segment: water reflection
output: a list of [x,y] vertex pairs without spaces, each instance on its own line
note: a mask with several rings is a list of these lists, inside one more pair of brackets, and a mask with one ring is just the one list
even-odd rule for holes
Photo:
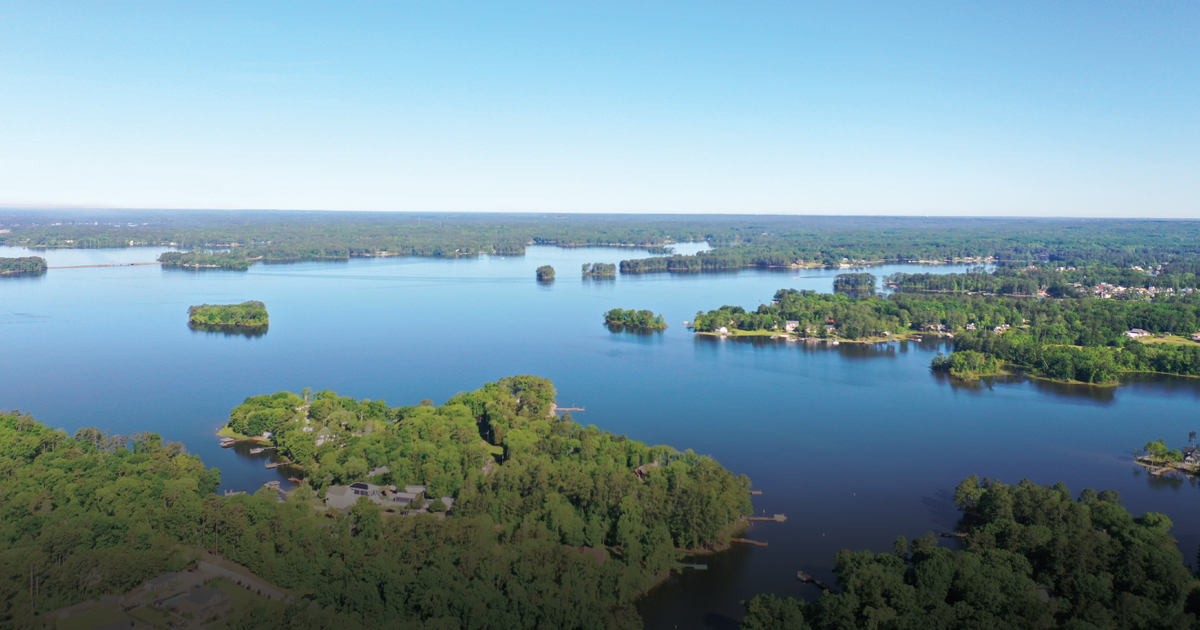
[[627,326],[620,324],[614,324],[606,323],[605,326],[611,333],[618,334],[629,334],[644,337],[661,337],[664,331],[660,329],[655,329]]
[[268,331],[269,325],[257,326],[223,325],[209,324],[189,324],[189,328],[195,333],[210,335],[219,335],[229,337],[235,337],[239,336],[249,338],[256,338],[265,335]]
[[12,273],[0,274],[0,280],[18,281],[23,280],[28,281],[33,280],[35,281],[40,279],[46,274],[46,270],[38,270],[36,271],[29,271]]

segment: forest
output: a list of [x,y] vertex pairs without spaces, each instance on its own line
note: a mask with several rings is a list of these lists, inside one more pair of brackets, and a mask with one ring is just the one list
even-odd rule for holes
[[540,282],[552,282],[555,278],[555,271],[553,267],[549,265],[541,265],[535,271],[536,279]]
[[44,258],[36,256],[20,257],[12,258],[0,257],[0,275],[14,275],[34,273],[41,273],[47,271],[47,264]]
[[861,295],[875,293],[877,277],[869,273],[844,273],[835,276],[832,287],[835,292],[851,292]]
[[227,326],[250,327],[266,327],[269,323],[269,316],[264,303],[259,301],[248,301],[240,304],[224,305],[211,305],[207,304],[190,306],[188,310],[189,318],[189,324],[193,326]]
[[886,296],[859,297],[790,290],[779,290],[770,304],[760,305],[754,312],[735,305],[697,314],[693,323],[696,332],[712,332],[721,327],[746,331],[783,329],[787,321],[798,321],[797,332],[806,336],[852,340],[876,339],[929,331],[954,333],[954,351],[975,351],[1049,378],[1088,383],[1111,383],[1123,372],[1153,372],[1200,376],[1200,345],[1189,343],[1144,343],[1127,335],[1131,329],[1144,329],[1156,340],[1158,335],[1190,336],[1200,330],[1200,293],[1166,294],[1139,300],[1115,300],[1091,298],[1032,299],[1007,296],[925,293],[896,293]]
[[967,536],[965,550],[953,551],[939,546],[932,532],[910,542],[900,536],[890,553],[842,550],[836,557],[837,592],[827,591],[813,603],[761,594],[744,603],[747,611],[741,630],[826,630],[955,628],[1111,630],[1161,630],[1196,627],[1200,606],[1200,583],[1187,567],[1170,531],[1172,523],[1165,515],[1151,512],[1135,518],[1122,504],[1117,492],[1085,489],[1074,500],[1065,485],[1039,486],[1025,479],[1015,486],[972,475],[958,486],[954,495]]
[[1178,270],[1200,267],[1200,223],[1192,221],[893,217],[600,215],[250,211],[213,212],[197,211],[0,210],[0,221],[10,232],[0,234],[0,246],[79,248],[169,246],[192,250],[229,249],[245,261],[345,260],[351,257],[388,255],[453,257],[483,254],[522,255],[528,245],[655,247],[650,254],[665,254],[669,243],[706,241],[714,249],[696,254],[625,260],[619,265],[622,273],[722,271],[748,268],[837,267],[895,262],[994,262],[1000,265],[1104,266],[1111,268],[1155,268],[1166,263]]
[[632,328],[647,329],[664,329],[668,327],[663,316],[648,310],[628,310],[616,308],[605,313],[605,324],[616,325]]
[[[651,447],[553,414],[555,389],[546,379],[518,375],[457,396],[438,408],[428,402],[392,409],[380,401],[356,400],[327,392],[252,397],[231,413],[230,425],[248,433],[272,427],[286,456],[305,465],[308,480],[282,504],[266,489],[252,495],[216,496],[221,474],[157,435],[113,436],[87,428],[70,437],[17,412],[0,412],[0,470],[10,482],[0,487],[0,627],[41,628],[42,613],[100,594],[124,592],[150,577],[187,566],[201,549],[243,564],[264,579],[299,595],[293,602],[261,602],[231,628],[347,628],[641,628],[634,602],[676,563],[677,549],[724,546],[737,520],[750,511],[748,478],[736,477],[709,458],[663,446]],[[453,517],[388,515],[364,497],[347,513],[310,508],[327,485],[362,479],[368,468],[386,465],[392,470],[375,483],[421,483],[458,499]],[[579,549],[603,549],[604,561]],[[317,448],[314,435],[334,436]]]
[[617,267],[615,264],[603,263],[586,263],[582,265],[582,275],[585,276],[611,277],[617,275]]

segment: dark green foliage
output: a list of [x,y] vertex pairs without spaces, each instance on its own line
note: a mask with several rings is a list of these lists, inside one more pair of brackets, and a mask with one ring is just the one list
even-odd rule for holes
[[47,264],[44,258],[36,256],[28,257],[6,258],[0,257],[0,275],[13,275],[45,272],[47,269]]
[[608,277],[615,276],[617,272],[617,268],[615,264],[601,263],[585,263],[582,267],[582,275],[587,276],[601,276]]
[[211,305],[207,304],[189,307],[189,323],[195,326],[213,325],[224,326],[241,326],[246,327],[265,326],[269,325],[269,317],[264,303],[259,301],[248,301],[240,304],[230,305]]
[[854,273],[850,274],[838,274],[835,278],[833,284],[833,290],[836,292],[855,292],[859,294],[873,293],[876,288],[876,276],[869,273]]
[[616,308],[605,313],[605,323],[612,325],[619,325],[634,328],[657,329],[666,329],[667,325],[662,315],[657,315],[651,311],[647,310],[636,311]]
[[538,281],[544,282],[553,281],[555,278],[555,271],[553,267],[548,265],[538,266],[536,270],[536,277]]
[[993,375],[999,372],[1001,368],[1001,362],[993,355],[967,350],[954,352],[949,357],[940,353],[931,362],[931,368],[936,371],[944,371],[957,378],[968,380],[977,380],[980,376]]
[[173,251],[165,252],[158,257],[158,262],[162,263],[164,267],[172,267],[192,269],[222,269],[243,271],[248,269],[251,263],[245,251],[238,250],[226,252],[210,253],[201,251],[179,252]]
[[1075,502],[1062,484],[1040,487],[1026,480],[1013,487],[973,476],[961,483],[955,497],[970,531],[965,552],[940,548],[932,534],[914,542],[912,554],[896,552],[880,554],[844,550],[836,555],[835,570],[842,593],[826,593],[813,604],[761,594],[746,603],[747,614],[741,628],[749,630],[804,628],[901,630],[931,628],[1163,630],[1196,626],[1195,612],[1189,605],[1200,585],[1189,572],[1169,530],[1171,522],[1162,514],[1148,513],[1137,519],[1122,507],[1117,493],[1085,490]]

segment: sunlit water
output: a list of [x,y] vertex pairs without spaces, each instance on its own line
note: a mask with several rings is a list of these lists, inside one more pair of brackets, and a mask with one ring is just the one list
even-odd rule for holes
[[[246,396],[310,387],[399,405],[446,398],[503,376],[528,373],[553,378],[562,405],[587,407],[575,419],[649,443],[691,448],[754,480],[756,511],[787,514],[788,522],[755,525],[746,536],[769,544],[705,557],[709,571],[687,572],[651,593],[641,608],[650,628],[735,628],[743,600],[760,592],[809,597],[818,593],[794,578],[800,568],[828,582],[834,554],[841,548],[889,550],[895,537],[953,530],[957,515],[951,500],[953,488],[967,474],[1049,483],[1119,490],[1134,513],[1152,510],[1168,514],[1189,560],[1200,542],[1196,486],[1188,480],[1147,478],[1130,463],[1132,449],[1159,437],[1178,447],[1196,427],[1200,380],[1145,377],[1116,389],[1069,387],[1028,380],[964,388],[927,370],[938,344],[824,345],[697,338],[681,324],[700,311],[728,304],[755,307],[781,288],[829,290],[836,271],[745,271],[731,274],[621,276],[614,280],[581,279],[580,264],[645,256],[635,249],[530,247],[527,256],[448,260],[391,258],[251,267],[249,272],[164,270],[155,266],[55,269],[40,277],[0,279],[0,336],[4,351],[0,408],[18,408],[70,432],[87,425],[122,433],[153,431],[180,442],[223,471],[223,489],[252,490],[281,474],[264,468],[266,459],[219,448],[214,432]],[[266,302],[272,322],[266,335],[250,337],[191,331],[186,324],[188,305],[253,300]],[[609,332],[601,315],[615,306],[663,312],[671,328],[648,335]],[[53,266],[152,261],[163,249],[37,252]],[[556,266],[557,281],[539,285],[533,271],[542,263]],[[870,270],[877,275],[931,267],[892,266]],[[0,256],[30,255],[26,250],[0,248]]]

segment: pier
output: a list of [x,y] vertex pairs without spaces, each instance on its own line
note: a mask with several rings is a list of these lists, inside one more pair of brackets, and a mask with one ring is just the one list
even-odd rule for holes
[[836,593],[836,591],[827,585],[808,574],[802,571],[797,571],[797,577],[801,582],[814,584],[820,588]]
[[750,489],[749,494],[754,495],[762,495],[762,491],[760,490],[751,490]]
[[746,517],[745,520],[749,521],[766,522],[786,522],[787,518],[785,514],[776,514],[771,517],[760,517],[754,516],[750,517]]
[[731,538],[731,542],[743,544],[747,544],[762,547],[767,547],[768,543],[764,541],[758,541],[749,539],[739,538]]

